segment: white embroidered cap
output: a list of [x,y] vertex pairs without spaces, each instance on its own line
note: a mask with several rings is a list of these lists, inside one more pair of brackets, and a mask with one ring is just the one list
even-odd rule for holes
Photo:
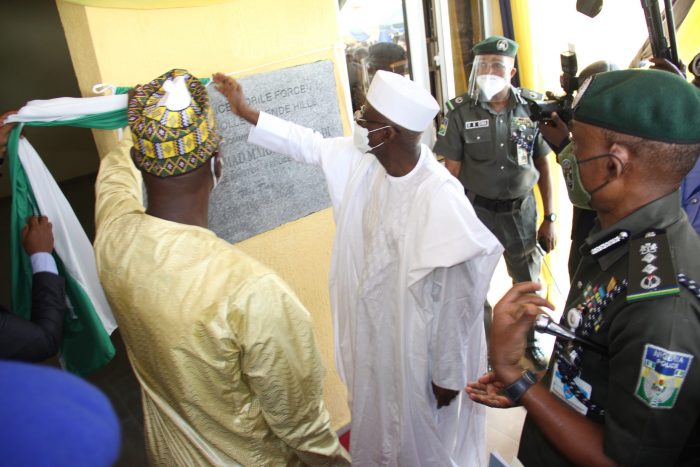
[[439,104],[428,91],[416,83],[405,77],[391,72],[381,70],[376,72],[367,92],[367,100],[372,107],[388,119],[400,126],[409,130],[420,132],[424,131],[439,110]]
[[169,111],[182,111],[191,105],[191,95],[188,89],[184,76],[180,75],[175,77],[174,79],[170,78],[163,83],[163,90],[165,91],[165,95],[159,101],[158,105],[166,107]]

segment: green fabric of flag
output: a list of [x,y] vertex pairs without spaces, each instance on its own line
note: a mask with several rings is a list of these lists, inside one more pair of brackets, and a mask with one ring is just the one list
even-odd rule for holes
[[[10,221],[12,307],[13,311],[28,320],[31,314],[31,301],[32,271],[29,257],[24,250],[21,243],[21,232],[29,216],[40,214],[34,194],[26,172],[19,159],[18,148],[20,133],[24,124],[32,126],[73,126],[77,127],[112,130],[125,127],[127,123],[126,108],[115,111],[89,115],[73,119],[48,122],[27,122],[18,125],[13,129],[8,142],[8,157],[12,191],[11,222]],[[81,376],[91,374],[105,365],[113,358],[115,351],[108,333],[97,314],[90,298],[83,288],[67,271],[61,258],[54,252],[59,274],[65,278],[69,309],[65,316],[63,340],[61,346],[61,362],[66,369]]]

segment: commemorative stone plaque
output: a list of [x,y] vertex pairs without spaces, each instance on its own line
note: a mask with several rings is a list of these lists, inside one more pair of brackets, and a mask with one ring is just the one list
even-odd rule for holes
[[[219,236],[231,242],[237,242],[331,206],[322,172],[319,167],[296,162],[290,158],[247,143],[250,125],[232,113],[226,98],[211,85],[208,89],[212,106],[215,112],[218,127],[223,137],[224,173],[222,181],[212,194],[209,212],[209,227]],[[248,102],[257,109],[316,130],[325,137],[342,136],[342,128],[332,62],[321,61],[251,76],[239,79]]]

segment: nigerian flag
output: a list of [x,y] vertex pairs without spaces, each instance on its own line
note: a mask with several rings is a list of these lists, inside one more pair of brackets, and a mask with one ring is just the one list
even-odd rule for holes
[[42,126],[59,126],[64,125],[103,129],[117,129],[127,126],[126,108],[128,99],[123,95],[86,98],[63,98],[30,102],[15,115],[11,115],[6,121],[19,123],[11,133],[8,148],[12,195],[11,230],[12,311],[28,320],[31,314],[32,269],[29,258],[22,247],[20,233],[30,215],[46,215],[53,225],[54,253],[60,275],[65,277],[68,309],[65,317],[63,338],[60,351],[60,360],[64,368],[79,375],[86,375],[99,369],[110,361],[115,352],[109,336],[117,326],[99,281],[92,245],[65,197],[35,150],[25,138],[19,136],[23,125]]

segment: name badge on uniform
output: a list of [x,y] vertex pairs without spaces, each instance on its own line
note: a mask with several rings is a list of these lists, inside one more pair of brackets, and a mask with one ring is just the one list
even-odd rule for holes
[[483,119],[485,120],[471,121],[465,122],[465,129],[473,129],[480,128],[489,127],[489,120],[487,119]]
[[517,161],[519,166],[523,166],[528,165],[528,160],[529,158],[527,149],[518,145],[517,148]]
[[[579,401],[571,390],[568,384],[564,384],[561,379],[561,375],[558,368],[558,363],[555,363],[553,370],[552,383],[551,381],[550,391],[575,410],[585,416],[589,408],[580,401]],[[590,398],[592,390],[592,386],[577,376],[573,381],[584,396],[588,399]]]

